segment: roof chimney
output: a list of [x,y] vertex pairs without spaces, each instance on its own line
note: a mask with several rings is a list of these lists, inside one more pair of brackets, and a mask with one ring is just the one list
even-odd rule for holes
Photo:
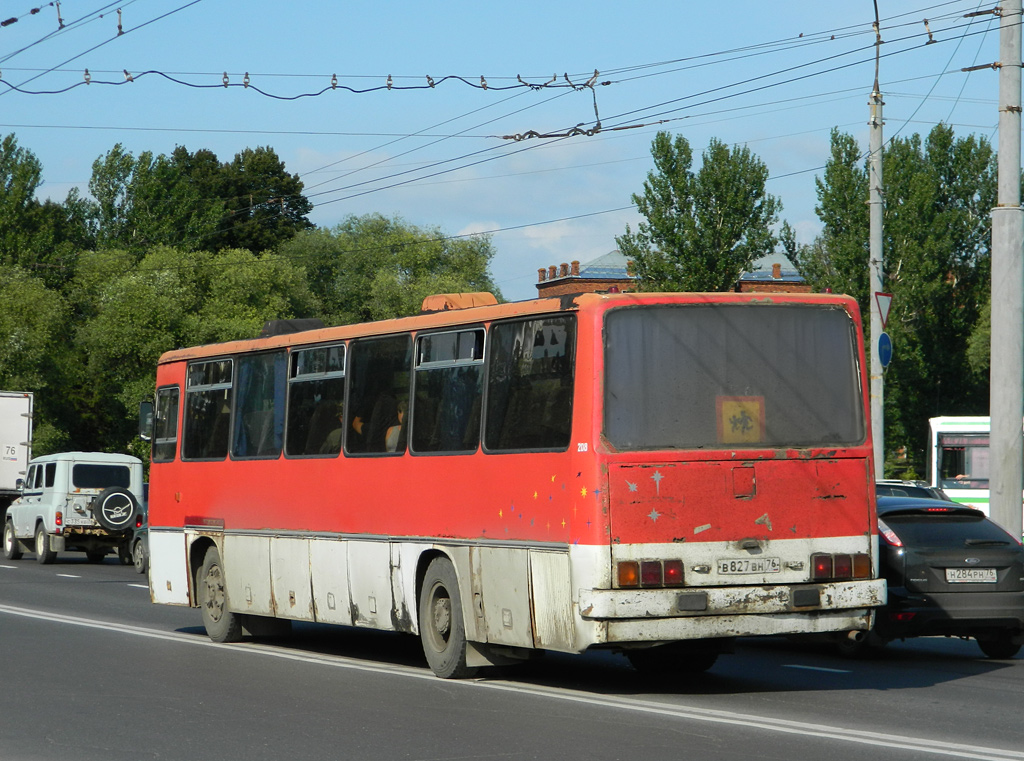
[[544,282],[546,278],[546,268],[538,268],[538,282]]
[[772,279],[781,279],[782,275],[781,270],[781,263],[774,263],[772,266]]

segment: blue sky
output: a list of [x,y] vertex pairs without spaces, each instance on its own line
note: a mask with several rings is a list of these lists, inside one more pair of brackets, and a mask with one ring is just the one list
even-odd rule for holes
[[[62,200],[75,185],[86,192],[93,162],[120,142],[131,152],[211,149],[224,162],[246,147],[269,145],[304,182],[316,225],[331,227],[350,214],[378,212],[455,235],[493,230],[495,279],[507,299],[535,296],[538,268],[575,260],[585,263],[615,248],[614,237],[640,220],[630,201],[651,167],[650,144],[658,128],[687,136],[698,160],[711,138],[747,146],[769,166],[768,190],[783,202],[783,215],[806,243],[818,232],[814,180],[828,158],[829,130],[837,126],[867,147],[868,98],[874,75],[874,2],[703,3],[648,1],[643,3],[317,2],[289,3],[228,0],[133,0],[107,5],[101,0],[63,0],[58,7],[38,0],[3,0],[2,17],[18,20],[0,28],[0,134],[12,133],[43,162],[42,196]],[[880,82],[885,102],[885,137],[925,134],[940,120],[996,142],[998,81],[993,69],[962,73],[961,69],[998,59],[998,18],[964,15],[991,7],[975,0],[947,2],[877,0],[882,32]],[[594,128],[595,108],[603,129],[594,135],[512,141],[508,135]],[[590,78],[599,71],[594,88],[572,89]],[[532,90],[518,81],[557,84]]]

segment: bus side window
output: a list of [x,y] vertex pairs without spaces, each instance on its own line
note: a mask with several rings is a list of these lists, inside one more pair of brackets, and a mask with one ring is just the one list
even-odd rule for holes
[[[346,410],[345,453],[370,453],[405,452],[406,436],[404,422],[399,419],[399,410],[408,405],[410,381],[411,339],[407,334],[353,342],[351,346],[350,386],[348,406]],[[397,436],[393,439],[395,446],[389,449],[388,431],[396,427]]]
[[345,386],[345,366],[346,348],[343,344],[294,351],[291,356],[288,391],[289,395],[286,453],[289,457],[327,454],[336,455],[341,451],[341,433],[343,422],[343,406]]
[[243,356],[238,361],[236,411],[234,422],[232,453],[234,457],[277,457],[281,452],[284,430],[286,359],[284,351]]
[[418,336],[412,428],[412,451],[417,452],[473,452],[479,446],[484,354],[484,328]]
[[565,449],[570,441],[575,357],[575,316],[558,316],[531,320],[496,324],[491,329],[488,390],[484,444],[486,450]]
[[232,394],[232,360],[225,359],[190,364],[187,371],[184,429],[182,448],[182,459],[223,459],[227,456]]
[[153,462],[165,462],[174,460],[177,445],[179,398],[180,392],[177,386],[157,389],[155,425],[152,455]]

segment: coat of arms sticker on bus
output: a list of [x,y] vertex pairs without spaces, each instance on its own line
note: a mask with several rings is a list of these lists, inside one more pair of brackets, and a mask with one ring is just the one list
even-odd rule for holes
[[719,442],[727,444],[757,444],[763,442],[765,434],[764,396],[716,396],[718,436]]

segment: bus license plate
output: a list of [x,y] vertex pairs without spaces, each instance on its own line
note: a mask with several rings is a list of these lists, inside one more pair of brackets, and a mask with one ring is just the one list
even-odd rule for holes
[[718,573],[728,575],[752,574],[779,573],[781,568],[780,559],[775,557],[767,558],[725,559],[718,559]]
[[945,568],[947,582],[952,583],[997,583],[997,572],[995,568]]

